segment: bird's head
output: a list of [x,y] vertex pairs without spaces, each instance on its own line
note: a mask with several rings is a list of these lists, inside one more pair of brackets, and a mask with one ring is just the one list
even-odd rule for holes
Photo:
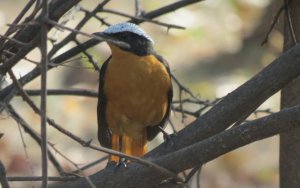
[[[138,26],[132,23],[121,23],[113,25],[112,25],[102,32],[96,34],[107,38],[111,40],[107,41],[110,46],[113,45],[118,47],[122,49],[123,50],[128,51],[137,55],[147,55],[153,52],[153,41],[151,37],[144,31]],[[123,42],[128,44],[127,48],[119,44],[113,41],[118,41]]]

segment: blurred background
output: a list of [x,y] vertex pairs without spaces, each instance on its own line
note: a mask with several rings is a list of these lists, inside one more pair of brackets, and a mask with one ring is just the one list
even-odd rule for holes
[[[168,60],[173,74],[187,87],[203,100],[211,100],[224,96],[246,81],[271,62],[281,53],[282,46],[281,21],[269,37],[267,44],[261,46],[274,17],[281,5],[279,1],[263,0],[207,0],[181,9],[158,18],[157,20],[182,26],[186,28],[185,30],[173,29],[169,30],[165,27],[149,23],[144,23],[140,25],[155,41],[155,49]],[[245,188],[249,187],[265,188],[278,187],[278,137],[276,136],[249,145],[232,152],[204,165],[200,178],[202,188]],[[8,176],[40,175],[40,169],[41,154],[39,146],[31,139],[7,113],[2,113],[0,117],[0,132],[4,133],[4,137],[0,141],[0,159],[5,165]],[[88,97],[60,96],[48,96],[48,116],[60,125],[86,140],[92,139],[94,144],[98,144],[96,132],[97,128],[96,111],[97,99]],[[96,91],[98,86],[98,72],[93,69],[87,58],[79,58],[69,62],[64,66],[59,66],[48,72],[48,89],[71,88],[87,89]],[[72,161],[82,166],[102,157],[104,154],[84,148],[49,126],[48,137],[49,141],[60,151]],[[23,0],[0,0],[0,34],[4,34],[7,29],[7,24],[11,23],[27,2]],[[35,130],[39,131],[40,119],[20,97],[16,97],[11,103],[25,119]],[[130,1],[113,0],[105,7],[134,15],[134,0]],[[104,42],[89,50],[100,66],[110,54],[109,48]],[[170,0],[163,1],[155,0],[149,1],[140,0],[141,8],[148,12],[176,1]],[[63,18],[67,21],[66,26],[73,28],[84,15],[76,7]],[[263,110],[270,109],[276,112],[279,108],[279,94],[275,94],[259,108]],[[16,75],[21,76],[29,72],[35,65],[23,60],[13,70]],[[182,123],[180,114],[172,113],[172,119],[178,131],[194,119],[188,116]],[[101,26],[97,20],[91,20],[82,30],[91,33],[104,30],[106,26]],[[98,14],[110,24],[126,21],[127,19],[107,13]],[[67,32],[54,30],[49,33],[49,38],[59,41],[65,36]],[[74,166],[58,154],[56,156],[66,170],[75,170]],[[88,0],[79,4],[84,8],[90,10],[96,6],[98,1]],[[84,172],[87,176],[105,167],[105,161]],[[36,80],[25,86],[26,89],[40,89],[39,77]],[[40,62],[39,51],[35,49],[27,57]],[[38,183],[12,183],[12,187],[20,187],[38,185]],[[160,135],[150,145],[151,149],[164,141]],[[50,163],[50,176],[58,175]],[[32,97],[35,103],[39,105],[40,97]],[[190,187],[196,187],[197,179],[195,177]],[[70,45],[60,50],[60,53],[76,44],[68,44]],[[86,37],[79,36],[80,41],[87,41]],[[259,113],[250,117],[262,116],[266,113]],[[11,80],[7,77],[6,84],[10,84]],[[169,126],[166,131],[171,132]]]

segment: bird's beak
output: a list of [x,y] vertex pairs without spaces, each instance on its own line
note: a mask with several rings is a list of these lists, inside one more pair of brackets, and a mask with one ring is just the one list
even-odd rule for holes
[[93,33],[93,34],[95,38],[96,39],[101,41],[105,41],[107,42],[123,48],[128,49],[130,48],[130,45],[127,43],[119,40],[109,35],[102,32],[95,32],[97,33]]

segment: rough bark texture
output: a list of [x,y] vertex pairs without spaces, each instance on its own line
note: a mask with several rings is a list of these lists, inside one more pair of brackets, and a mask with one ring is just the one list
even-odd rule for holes
[[[300,129],[299,127],[285,133],[280,134],[280,188],[300,188]],[[286,13],[284,21],[284,52],[296,44],[292,37],[290,24],[292,25],[296,39],[299,43],[300,39],[300,24],[299,26],[300,18],[300,1],[294,0],[289,2],[289,11],[285,12],[290,14],[290,23]],[[281,109],[296,105],[300,103],[300,76],[291,82],[282,90],[281,97]],[[289,63],[287,62],[286,66],[289,66]]]

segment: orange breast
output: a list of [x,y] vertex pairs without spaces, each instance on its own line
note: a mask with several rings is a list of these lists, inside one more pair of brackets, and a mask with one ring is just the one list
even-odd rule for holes
[[137,56],[128,52],[125,52],[119,49],[112,49],[112,58],[107,68],[105,75],[105,80],[104,91],[107,99],[106,108],[106,119],[109,126],[114,133],[121,134],[124,132],[133,137],[138,137],[140,132],[147,126],[153,126],[158,124],[163,118],[166,112],[168,103],[168,98],[167,94],[171,86],[171,82],[170,77],[164,65],[157,60],[154,55],[142,56]]

